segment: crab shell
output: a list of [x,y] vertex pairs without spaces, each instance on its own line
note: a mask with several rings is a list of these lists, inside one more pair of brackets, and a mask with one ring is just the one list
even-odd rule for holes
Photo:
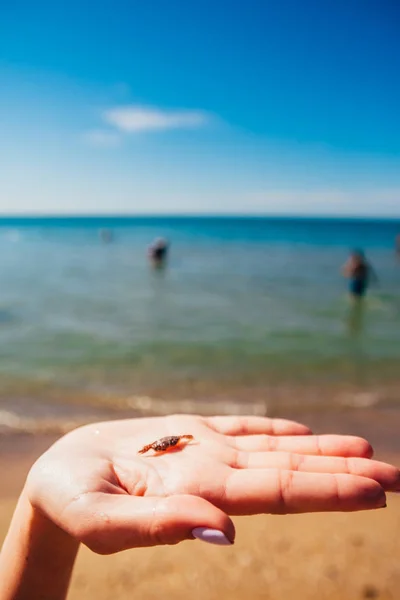
[[182,439],[189,440],[193,440],[193,435],[187,434],[186,435],[172,436],[167,436],[160,439],[142,448],[138,453],[144,453],[151,449],[157,452],[164,452],[171,448],[176,446]]

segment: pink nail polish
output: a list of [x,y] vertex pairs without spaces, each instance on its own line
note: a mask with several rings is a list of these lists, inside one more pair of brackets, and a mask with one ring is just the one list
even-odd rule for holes
[[216,545],[225,546],[230,546],[233,544],[222,531],[214,529],[203,527],[198,527],[192,530],[192,534],[195,538],[208,543]]

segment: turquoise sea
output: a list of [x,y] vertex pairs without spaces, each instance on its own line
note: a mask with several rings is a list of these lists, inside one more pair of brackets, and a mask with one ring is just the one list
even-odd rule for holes
[[[114,412],[152,412],[192,408],[191,400],[201,407],[218,402],[259,403],[273,390],[294,386],[350,384],[366,390],[400,379],[400,262],[394,253],[394,241],[400,230],[400,221],[367,220],[248,218],[0,218],[0,425],[6,428],[29,428]],[[354,311],[348,303],[340,269],[351,248],[363,248],[379,276],[379,285],[370,289],[362,314]],[[171,242],[170,260],[165,270],[155,270],[149,267],[146,256],[147,245],[157,236],[166,236]],[[112,243],[104,243],[98,233],[102,229],[113,231]]]

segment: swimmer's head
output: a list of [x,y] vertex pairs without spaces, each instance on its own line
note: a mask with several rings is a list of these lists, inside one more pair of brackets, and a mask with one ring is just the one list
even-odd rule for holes
[[159,248],[163,248],[168,246],[169,244],[167,239],[160,237],[153,242],[153,246]]
[[351,257],[358,262],[364,262],[365,260],[365,254],[363,250],[359,249],[353,249],[351,253]]

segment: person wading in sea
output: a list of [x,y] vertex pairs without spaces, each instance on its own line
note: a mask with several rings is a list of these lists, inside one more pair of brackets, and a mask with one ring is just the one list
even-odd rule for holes
[[378,281],[378,279],[371,265],[367,260],[363,251],[359,250],[354,250],[341,270],[343,274],[349,281],[349,292],[352,300],[358,302],[365,296],[371,280]]
[[163,238],[157,238],[151,245],[148,250],[148,256],[153,266],[159,268],[165,266],[167,260],[169,248],[169,241]]

